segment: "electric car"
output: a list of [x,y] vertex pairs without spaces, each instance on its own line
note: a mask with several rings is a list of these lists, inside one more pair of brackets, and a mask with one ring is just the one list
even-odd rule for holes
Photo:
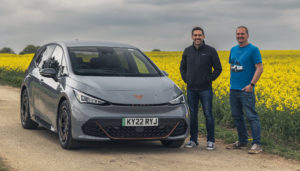
[[167,75],[166,71],[161,71],[146,55],[134,46],[119,43],[103,42],[68,41],[47,43],[38,50],[25,73],[25,77],[21,87],[20,114],[22,127],[26,129],[36,129],[39,125],[57,133],[60,144],[64,149],[77,148],[80,141],[136,140],[160,140],[163,146],[179,148],[184,142],[189,132],[189,113],[183,92]]

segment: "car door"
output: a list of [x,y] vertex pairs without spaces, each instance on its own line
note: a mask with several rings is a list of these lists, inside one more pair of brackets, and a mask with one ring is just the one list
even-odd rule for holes
[[64,54],[62,47],[61,48],[58,44],[54,50],[50,58],[48,58],[45,62],[46,66],[45,64],[44,68],[51,68],[55,69],[57,73],[55,78],[46,77],[42,76],[41,83],[42,87],[43,87],[40,92],[40,107],[41,113],[42,113],[46,116],[45,121],[49,124],[51,124],[48,126],[54,126],[56,122],[56,119],[58,108],[59,99],[61,95],[61,92],[65,90],[64,89],[66,67],[64,64],[65,62],[63,58]]
[[32,104],[31,112],[36,116],[43,118],[43,114],[41,113],[40,106],[40,102],[39,104],[40,98],[40,90],[42,89],[41,80],[42,78],[40,74],[40,71],[44,62],[45,61],[49,58],[53,51],[55,47],[54,45],[47,45],[43,47],[42,46],[42,51],[39,53],[34,62],[35,63],[33,68],[31,72],[30,73],[30,81],[28,86],[29,94],[31,98],[31,106]]

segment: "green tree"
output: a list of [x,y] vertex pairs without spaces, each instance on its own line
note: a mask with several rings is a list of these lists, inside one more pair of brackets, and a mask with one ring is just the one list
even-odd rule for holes
[[162,50],[159,49],[153,49],[152,52],[158,52]]
[[4,48],[0,49],[0,53],[4,53],[15,54],[15,53],[11,48],[7,47],[2,47]]
[[38,49],[39,47],[40,49],[40,46],[28,45],[18,54],[26,54],[35,53]]

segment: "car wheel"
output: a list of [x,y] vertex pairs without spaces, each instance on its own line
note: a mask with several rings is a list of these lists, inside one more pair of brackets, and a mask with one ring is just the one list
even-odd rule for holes
[[77,147],[77,143],[72,137],[72,132],[70,108],[68,103],[65,99],[65,101],[63,101],[59,107],[58,120],[58,125],[57,123],[58,131],[58,135],[61,146],[65,149],[73,149]]
[[20,115],[21,123],[23,128],[28,129],[34,129],[38,127],[38,124],[32,120],[31,120],[29,104],[29,98],[26,90],[23,90],[21,98]]
[[162,145],[166,147],[176,148],[180,148],[183,144],[185,142],[184,138],[183,140],[161,140]]

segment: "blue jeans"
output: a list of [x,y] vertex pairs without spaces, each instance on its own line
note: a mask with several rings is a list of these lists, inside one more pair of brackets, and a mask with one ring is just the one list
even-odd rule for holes
[[191,134],[190,140],[195,142],[198,143],[198,109],[199,100],[201,101],[203,112],[206,119],[207,140],[208,141],[215,142],[214,135],[214,121],[212,113],[212,104],[213,94],[212,90],[206,90],[202,91],[194,90],[189,90],[188,88],[187,92],[188,102],[191,116],[190,121],[190,136]]
[[235,124],[237,128],[239,140],[239,142],[246,143],[248,143],[248,135],[245,121],[244,120],[244,111],[245,112],[248,120],[250,122],[253,141],[252,144],[261,144],[260,141],[261,128],[260,123],[259,117],[256,111],[255,110],[255,97],[254,92],[248,92],[236,90],[230,90],[230,100],[231,112],[233,117],[235,121]]

